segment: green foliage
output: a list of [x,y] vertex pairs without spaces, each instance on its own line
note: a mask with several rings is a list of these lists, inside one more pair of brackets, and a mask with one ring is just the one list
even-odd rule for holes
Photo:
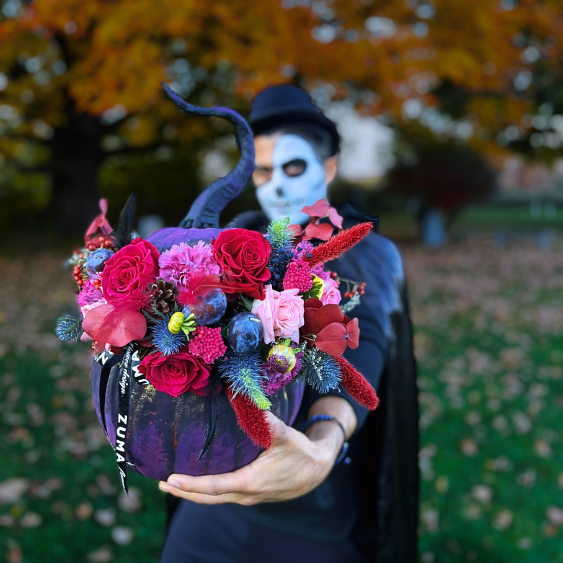
[[290,221],[289,217],[283,217],[279,219],[271,221],[267,230],[267,237],[271,245],[276,248],[284,248],[291,244],[292,234],[289,230]]

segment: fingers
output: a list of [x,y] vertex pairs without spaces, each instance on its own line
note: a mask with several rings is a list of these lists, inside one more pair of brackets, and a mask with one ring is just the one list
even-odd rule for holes
[[165,482],[159,482],[159,489],[164,492],[169,493],[176,497],[200,504],[215,505],[229,503],[235,503],[247,506],[253,505],[259,502],[259,498],[237,493],[227,493],[222,495],[214,496],[205,494],[185,492]]
[[213,497],[234,493],[246,494],[250,491],[247,482],[240,470],[234,472],[225,474],[194,477],[180,474],[172,474],[168,479],[168,485],[187,493],[191,493],[207,495]]
[[159,489],[164,492],[169,493],[176,497],[201,504],[212,505],[228,503],[240,503],[244,495],[236,493],[229,493],[217,496],[205,494],[189,492],[184,491],[169,484],[161,481],[159,484]]

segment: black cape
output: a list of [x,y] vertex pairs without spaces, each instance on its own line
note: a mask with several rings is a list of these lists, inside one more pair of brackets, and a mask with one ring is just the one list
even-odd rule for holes
[[[387,239],[372,232],[361,244],[356,252],[349,251],[337,260],[333,269],[377,287],[376,302],[370,303],[370,311],[384,331],[388,347],[386,362],[377,389],[381,405],[368,416],[355,439],[361,445],[354,461],[356,489],[360,500],[360,514],[352,536],[361,551],[374,563],[415,563],[417,559],[417,536],[419,481],[418,460],[418,410],[416,380],[416,367],[413,352],[412,331],[405,280],[400,256],[396,247]],[[238,216],[229,226],[264,231],[267,221],[264,215],[258,212],[247,212]],[[370,218],[346,205],[337,209],[343,217],[346,228]],[[178,504],[176,497],[168,495],[168,515],[170,520]]]

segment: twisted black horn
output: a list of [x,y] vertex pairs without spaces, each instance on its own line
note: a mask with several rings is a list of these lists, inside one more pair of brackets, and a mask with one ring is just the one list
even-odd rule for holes
[[226,118],[236,126],[236,135],[241,154],[238,164],[230,173],[214,182],[201,193],[192,205],[187,215],[180,224],[180,227],[189,228],[214,228],[219,227],[219,216],[228,203],[239,196],[254,171],[255,150],[252,132],[243,117],[233,110],[221,107],[205,108],[191,105],[181,98],[164,83],[162,85],[167,95],[177,107],[186,112],[206,116],[216,116]]

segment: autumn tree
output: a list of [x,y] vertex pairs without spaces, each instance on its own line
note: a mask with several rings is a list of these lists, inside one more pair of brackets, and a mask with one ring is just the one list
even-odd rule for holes
[[268,84],[291,81],[307,88],[321,105],[333,99],[351,98],[361,112],[385,114],[397,126],[415,118],[437,135],[461,135],[468,143],[489,150],[498,133],[511,126],[525,128],[521,115],[532,110],[536,99],[524,86],[525,78],[537,62],[522,55],[532,45],[536,45],[544,68],[559,77],[563,18],[556,0],[432,0],[281,0],[272,2],[240,0],[160,0],[87,0],[3,0],[0,30],[0,151],[22,170],[40,170],[49,175],[52,193],[51,206],[59,227],[82,228],[95,211],[98,170],[109,156],[184,146],[192,151],[210,136],[209,124],[183,116],[162,94],[159,83],[164,80],[193,103],[204,105],[225,104],[244,112],[257,91]]

